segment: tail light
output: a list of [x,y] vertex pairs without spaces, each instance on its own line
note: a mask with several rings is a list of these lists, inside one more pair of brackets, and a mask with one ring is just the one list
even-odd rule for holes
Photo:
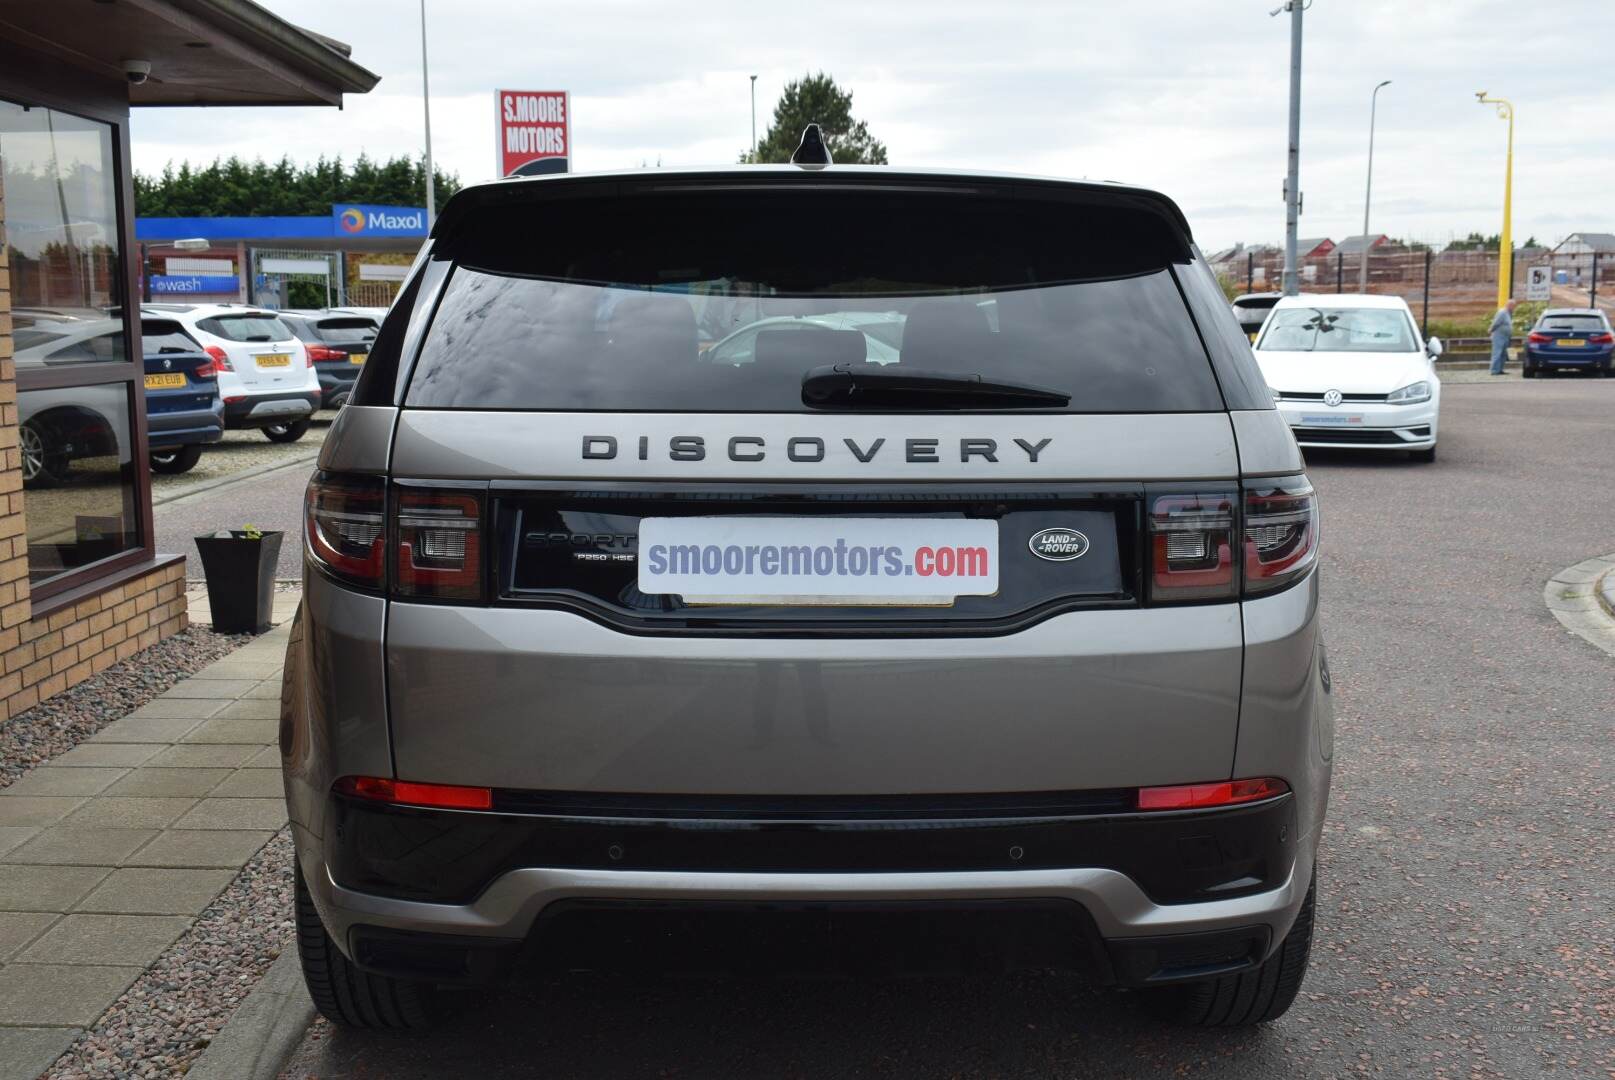
[[319,568],[334,577],[367,587],[379,589],[385,586],[386,520],[385,511],[385,485],[379,478],[339,477],[321,471],[310,481],[305,500],[305,542],[307,555]]
[[1316,563],[1319,545],[1319,523],[1315,493],[1305,476],[1254,482],[1239,495],[1232,492],[1153,495],[1148,516],[1150,599],[1156,603],[1252,597],[1280,589],[1303,577]]
[[1236,593],[1233,535],[1235,510],[1234,497],[1231,493],[1157,495],[1153,500],[1149,516],[1151,576],[1151,597],[1158,601],[1233,598]]
[[216,361],[210,360],[199,365],[192,371],[192,377],[198,379],[208,379],[216,377],[218,369],[216,365]]
[[400,595],[479,601],[484,595],[481,552],[482,496],[476,493],[396,488],[395,515],[396,532],[394,592]]
[[1592,334],[1589,338],[1589,342],[1593,344],[1604,345],[1615,344],[1615,333],[1604,332]]
[[1245,491],[1243,539],[1244,561],[1244,594],[1250,596],[1281,589],[1304,575],[1316,562],[1319,546],[1319,527],[1317,503],[1313,488],[1303,476],[1277,481],[1262,481]]
[[1141,811],[1161,811],[1203,809],[1243,804],[1273,798],[1287,793],[1290,789],[1287,783],[1277,778],[1258,778],[1197,784],[1139,788],[1137,794],[1137,809]]
[[331,348],[323,345],[314,344],[306,346],[307,359],[311,362],[346,361],[348,355],[345,351]]
[[220,345],[208,345],[203,349],[212,359],[217,371],[234,371],[233,366],[226,352]]
[[1532,344],[1547,344],[1551,339],[1547,334],[1534,331],[1528,334],[1527,341]]

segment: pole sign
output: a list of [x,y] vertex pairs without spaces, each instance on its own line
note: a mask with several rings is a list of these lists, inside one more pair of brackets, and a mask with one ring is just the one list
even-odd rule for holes
[[505,177],[569,172],[571,143],[569,93],[565,91],[529,91],[497,90],[496,95],[496,149],[499,175]]
[[1547,266],[1534,266],[1527,268],[1526,299],[1533,302],[1538,301],[1547,301],[1551,299],[1551,268]]

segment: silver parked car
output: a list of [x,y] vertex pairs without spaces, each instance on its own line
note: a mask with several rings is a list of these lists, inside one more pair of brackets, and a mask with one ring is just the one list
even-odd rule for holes
[[[312,999],[337,1024],[406,1028],[431,1019],[435,985],[498,979],[586,938],[556,928],[695,910],[834,920],[962,918],[949,934],[1004,922],[1103,982],[1143,988],[1181,1021],[1223,1027],[1271,1020],[1290,1006],[1308,963],[1316,863],[1333,755],[1330,681],[1318,617],[1318,508],[1295,443],[1178,208],[1162,194],[1126,186],[899,170],[782,168],[553,176],[470,187],[453,196],[383,326],[307,492],[305,595],[288,650],[281,742],[297,855],[299,945]],[[760,324],[747,363],[714,362],[697,313],[728,297]],[[872,359],[852,312],[881,312],[897,344],[888,363]],[[801,221],[838,222],[833,243],[803,242]]]

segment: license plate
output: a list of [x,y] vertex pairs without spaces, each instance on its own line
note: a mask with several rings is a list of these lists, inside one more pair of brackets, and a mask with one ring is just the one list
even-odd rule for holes
[[145,376],[145,388],[154,390],[161,389],[184,388],[187,384],[186,376],[182,373],[170,373],[166,374],[149,374]]
[[1587,343],[1582,339],[1556,339],[1555,344],[1559,347],[1583,347]]
[[256,365],[261,368],[281,368],[290,366],[290,354],[261,354],[254,357]]
[[638,588],[647,595],[677,594],[690,604],[759,605],[950,606],[958,596],[995,594],[998,590],[999,562],[998,522],[985,520],[897,518],[700,517],[642,518],[639,531]]
[[367,359],[368,353],[350,353],[348,356],[348,361],[350,364],[363,365]]

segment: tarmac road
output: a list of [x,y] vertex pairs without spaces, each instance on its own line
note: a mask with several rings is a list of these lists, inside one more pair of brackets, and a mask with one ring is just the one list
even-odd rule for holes
[[1325,626],[1337,688],[1338,734],[1334,796],[1321,866],[1318,937],[1304,994],[1286,1018],[1262,1030],[1215,1034],[1159,1027],[1131,996],[1048,975],[880,981],[687,980],[565,975],[515,989],[462,995],[455,1021],[428,1036],[346,1034],[319,1022],[283,1074],[295,1078],[535,1077],[1165,1077],[1272,1078],[1361,1076],[1478,1077],[1615,1076],[1615,660],[1563,630],[1541,604],[1545,579],[1585,557],[1615,551],[1615,509],[1609,500],[1615,447],[1615,381],[1556,379],[1447,387],[1439,462],[1428,466],[1362,456],[1316,455],[1308,469],[1323,498]]

